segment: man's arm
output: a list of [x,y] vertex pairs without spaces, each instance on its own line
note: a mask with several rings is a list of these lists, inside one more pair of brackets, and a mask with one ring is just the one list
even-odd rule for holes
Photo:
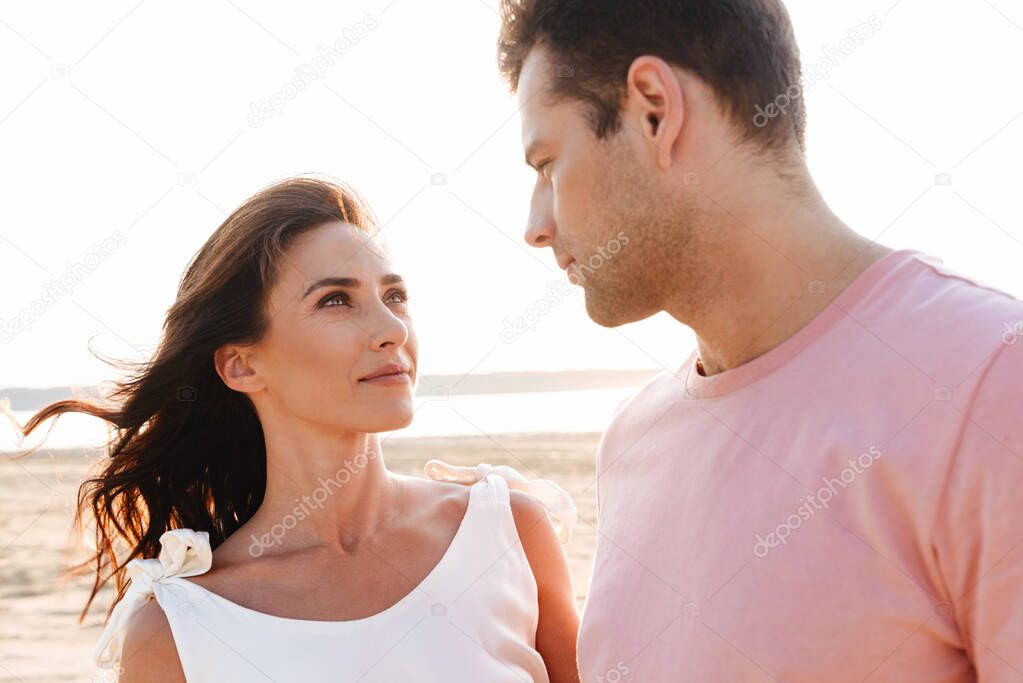
[[1002,347],[987,367],[964,417],[960,441],[952,463],[935,527],[934,550],[952,602],[951,611],[980,683],[998,683],[1023,680],[1023,343]]

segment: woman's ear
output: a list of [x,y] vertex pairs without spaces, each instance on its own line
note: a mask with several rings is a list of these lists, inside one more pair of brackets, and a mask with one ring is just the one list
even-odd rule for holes
[[265,385],[254,367],[252,361],[254,355],[250,347],[230,344],[219,348],[214,352],[214,362],[215,368],[225,385],[234,390],[244,393],[250,393],[263,389]]

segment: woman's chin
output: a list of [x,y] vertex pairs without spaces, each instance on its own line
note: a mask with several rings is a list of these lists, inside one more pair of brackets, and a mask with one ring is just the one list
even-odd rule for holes
[[372,424],[361,430],[367,433],[376,433],[397,431],[411,425],[413,418],[413,412],[411,405],[407,411],[395,411],[389,414],[381,414],[375,417]]

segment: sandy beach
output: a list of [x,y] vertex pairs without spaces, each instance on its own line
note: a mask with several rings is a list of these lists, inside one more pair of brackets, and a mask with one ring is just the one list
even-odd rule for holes
[[[84,623],[77,621],[91,584],[87,577],[62,581],[61,569],[77,557],[68,554],[72,546],[71,525],[78,486],[101,454],[83,449],[55,451],[42,450],[26,458],[0,457],[0,681],[51,683],[67,681],[100,682],[89,658],[114,591],[108,587],[99,595]],[[596,537],[595,522],[594,453],[600,434],[530,434],[402,439],[392,438],[383,447],[388,468],[400,473],[421,475],[424,462],[435,457],[453,464],[474,465],[480,462],[511,465],[530,478],[552,478],[575,499],[580,519],[567,550],[578,604],[581,608],[588,586]]]

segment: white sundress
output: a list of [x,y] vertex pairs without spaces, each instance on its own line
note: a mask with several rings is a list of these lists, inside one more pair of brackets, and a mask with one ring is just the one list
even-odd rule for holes
[[126,565],[131,581],[123,599],[116,606],[94,650],[94,662],[100,669],[119,670],[125,631],[132,615],[154,595],[168,620],[186,680],[190,683],[251,681],[354,682],[368,683],[404,681],[549,682],[544,663],[534,644],[538,617],[537,585],[520,542],[511,511],[509,487],[523,490],[543,501],[563,543],[567,541],[576,520],[575,505],[562,489],[548,480],[528,481],[511,467],[482,464],[474,468],[455,467],[433,459],[425,468],[432,479],[472,483],[466,513],[446,553],[418,586],[392,606],[365,618],[342,621],[305,620],[275,616],[236,604],[185,578],[208,572],[213,562],[207,532],[176,528],[162,534],[159,559],[134,559]]

